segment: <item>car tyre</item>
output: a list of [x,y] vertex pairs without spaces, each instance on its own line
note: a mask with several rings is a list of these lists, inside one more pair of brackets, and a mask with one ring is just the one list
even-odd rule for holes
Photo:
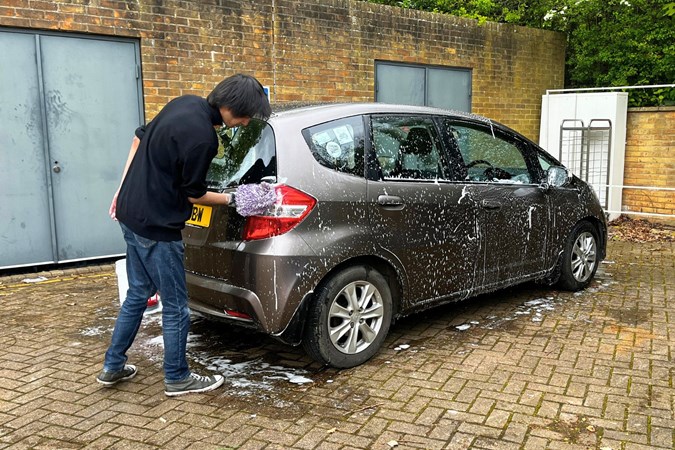
[[304,350],[315,360],[335,368],[350,368],[361,364],[370,359],[380,348],[388,332],[392,317],[392,301],[390,289],[384,277],[372,267],[359,265],[348,268],[333,275],[318,289],[308,314],[303,343]]
[[570,234],[566,242],[560,270],[560,277],[558,281],[559,287],[572,291],[577,291],[585,288],[589,285],[597,270],[600,261],[598,251],[599,250],[597,230],[588,222],[580,222],[575,227]]

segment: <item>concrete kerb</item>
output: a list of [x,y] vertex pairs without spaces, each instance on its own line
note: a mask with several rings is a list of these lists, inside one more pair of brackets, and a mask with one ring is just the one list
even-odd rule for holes
[[82,275],[104,272],[115,272],[115,264],[108,261],[104,263],[93,263],[75,267],[55,268],[51,268],[35,272],[26,267],[26,272],[20,273],[16,273],[17,268],[7,274],[0,271],[0,288],[5,285],[20,283],[24,280],[31,280],[43,278],[50,279],[65,277],[74,277]]

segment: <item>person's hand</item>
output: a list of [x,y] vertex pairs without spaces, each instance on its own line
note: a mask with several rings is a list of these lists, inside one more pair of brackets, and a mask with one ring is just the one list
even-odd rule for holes
[[117,191],[114,195],[109,210],[109,214],[112,220],[113,220],[117,221],[116,216],[116,204],[119,191]]
[[259,184],[246,184],[238,186],[235,192],[235,206],[238,214],[245,217],[260,215],[266,214],[270,208],[276,204],[277,198],[275,187],[265,181]]

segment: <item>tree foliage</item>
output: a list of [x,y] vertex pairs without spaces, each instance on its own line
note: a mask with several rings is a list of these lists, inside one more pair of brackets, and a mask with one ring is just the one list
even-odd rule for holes
[[[480,24],[488,20],[564,32],[568,39],[566,66],[566,87],[571,88],[651,85],[670,84],[675,83],[675,2],[664,0],[397,0],[369,0],[375,3],[456,15],[477,20]],[[675,103],[675,89],[671,88],[629,90],[629,102],[631,106],[651,106]]]

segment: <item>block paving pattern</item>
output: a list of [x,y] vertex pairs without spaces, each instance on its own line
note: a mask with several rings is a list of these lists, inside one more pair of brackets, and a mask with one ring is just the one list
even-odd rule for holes
[[[608,256],[591,288],[579,293],[563,292],[531,284],[427,311],[395,323],[381,353],[361,367],[340,371],[318,367],[299,348],[287,347],[265,336],[194,318],[189,353],[194,370],[226,368],[226,385],[215,392],[167,399],[164,395],[159,319],[149,316],[130,352],[130,361],[141,369],[137,378],[112,388],[101,387],[93,379],[100,369],[118,307],[116,280],[112,265],[40,274],[46,281],[29,283],[21,281],[36,275],[0,276],[0,449],[513,449],[675,449],[675,430],[672,350],[675,330],[675,244],[610,242]],[[295,375],[306,378],[306,383],[291,382]]]

